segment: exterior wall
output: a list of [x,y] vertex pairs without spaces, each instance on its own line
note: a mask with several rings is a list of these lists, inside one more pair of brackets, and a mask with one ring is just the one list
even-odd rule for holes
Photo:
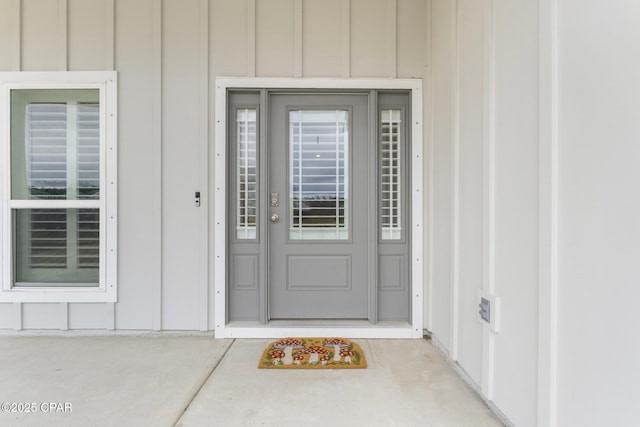
[[[0,71],[65,70],[117,70],[119,74],[119,263],[118,303],[112,304],[0,304],[0,329],[214,330],[213,263],[208,263],[213,253],[213,205],[209,196],[213,179],[212,160],[215,78],[219,76],[270,77],[425,77],[428,48],[427,2],[420,0],[337,0],[322,2],[303,0],[134,0],[0,0]],[[202,207],[194,207],[193,192],[201,191]]]
[[[432,137],[433,245],[430,289],[434,305],[430,313],[433,336],[482,391],[515,426],[563,426],[636,425],[640,415],[637,409],[640,347],[628,334],[635,321],[635,304],[640,298],[638,252],[640,204],[634,196],[638,176],[640,125],[635,113],[640,110],[640,62],[638,58],[640,6],[631,0],[607,2],[568,0],[510,1],[432,0],[433,126]],[[476,322],[476,289],[481,287],[501,298],[501,332],[494,334]]]
[[[214,317],[212,207],[211,197],[215,76],[346,77],[424,77],[425,166],[425,254],[429,257],[425,278],[425,327],[489,400],[517,426],[629,425],[640,417],[637,412],[640,348],[628,336],[635,302],[640,298],[638,256],[640,203],[633,196],[638,175],[640,126],[632,113],[639,110],[640,38],[640,6],[632,0],[593,1],[571,0],[326,0],[186,0],[0,0],[0,70],[117,70],[119,74],[119,287],[117,304],[0,304],[0,329],[212,330]],[[501,330],[497,335],[476,320],[478,288],[501,297]],[[203,207],[193,207],[193,191],[201,191]],[[558,7],[558,38],[555,34],[554,8]]]
[[[538,199],[539,195],[538,130],[539,87],[538,80],[538,3],[529,1],[513,1],[433,0],[432,5],[433,125],[431,174],[433,199],[431,279],[430,284],[433,304],[430,313],[433,336],[474,383],[487,399],[493,402],[508,419],[518,426],[543,425],[538,423]],[[494,333],[478,321],[478,289],[501,298],[500,333]]]
[[640,344],[634,335],[640,297],[640,225],[640,201],[637,188],[640,177],[640,119],[640,50],[640,4],[632,0],[592,1],[567,0],[559,3],[558,67],[559,71],[559,204],[558,381],[558,425],[599,426],[603,425],[634,426],[640,419],[640,409],[634,403],[640,401]]

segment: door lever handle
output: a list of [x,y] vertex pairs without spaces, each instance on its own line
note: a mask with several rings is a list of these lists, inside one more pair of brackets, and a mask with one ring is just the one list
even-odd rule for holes
[[276,213],[272,214],[270,220],[272,221],[270,222],[277,223],[279,221],[279,217]]

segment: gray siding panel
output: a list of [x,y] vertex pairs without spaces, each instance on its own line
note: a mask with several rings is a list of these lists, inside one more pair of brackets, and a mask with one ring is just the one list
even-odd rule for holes
[[153,329],[153,313],[160,310],[153,304],[154,291],[160,292],[160,248],[154,244],[161,231],[156,224],[160,211],[159,207],[160,185],[155,174],[160,168],[154,155],[159,149],[159,141],[154,139],[155,131],[161,124],[155,121],[153,113],[154,100],[160,97],[155,92],[151,77],[154,73],[152,0],[120,1],[116,4],[115,33],[115,67],[119,73],[119,210],[119,249],[118,302],[116,306],[116,329]]
[[194,206],[194,192],[202,190],[199,180],[199,163],[198,118],[197,109],[199,105],[199,18],[200,14],[199,2],[172,0],[164,2],[162,44],[162,222],[162,277],[162,329],[181,330],[199,330],[199,288],[206,284],[198,282],[200,267],[199,263],[198,244],[201,232],[206,234],[206,230],[199,230],[198,216],[202,209]]
[[[68,69],[73,71],[80,70],[102,70],[108,67],[108,52],[111,41],[106,36],[113,36],[109,32],[108,26],[113,24],[106,12],[107,8],[111,6],[112,0],[69,0],[68,9]],[[97,11],[104,11],[101,13],[94,13]]]
[[13,329],[15,324],[15,309],[14,304],[8,303],[0,303],[0,329]]
[[343,20],[349,19],[342,14],[342,4],[340,0],[328,0],[323,2],[307,1],[303,2],[303,21],[302,48],[303,55],[302,62],[304,77],[333,77],[341,75],[343,64],[342,45],[349,40],[349,35],[343,33],[342,28]]
[[79,329],[99,330],[107,328],[106,322],[107,318],[106,313],[107,306],[105,304],[93,303],[70,303],[68,306],[68,328],[72,330]]
[[63,322],[67,319],[62,310],[63,305],[56,303],[24,303],[22,306],[22,329],[40,329],[44,330],[57,329],[63,329]]
[[[268,2],[257,2],[256,7],[255,26],[255,69],[256,75],[274,77],[292,76],[294,72],[294,25],[293,0],[273,0]],[[251,46],[250,40],[247,45]]]
[[351,0],[351,77],[387,77],[387,0]]
[[21,47],[22,71],[63,70],[67,67],[61,63],[61,57],[66,64],[66,15],[60,6],[60,2],[44,0],[22,0],[22,43]]
[[9,0],[2,0],[0,3],[0,71],[9,71],[14,70],[12,61],[14,52],[16,48],[16,41],[14,36],[16,32],[15,27],[19,25],[19,22],[16,22],[13,15],[13,11],[15,3]]

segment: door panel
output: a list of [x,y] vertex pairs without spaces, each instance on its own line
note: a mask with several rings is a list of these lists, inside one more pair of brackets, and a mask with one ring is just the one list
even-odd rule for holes
[[370,145],[368,141],[368,95],[272,94],[269,101],[270,115],[268,142],[269,158],[269,218],[269,311],[271,319],[341,318],[350,319],[368,317],[368,261],[369,193],[368,164]]

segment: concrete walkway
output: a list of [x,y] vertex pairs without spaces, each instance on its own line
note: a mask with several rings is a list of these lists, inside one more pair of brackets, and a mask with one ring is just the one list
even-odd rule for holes
[[364,350],[369,367],[363,370],[257,370],[258,359],[269,340],[217,340],[202,336],[160,336],[62,337],[0,337],[0,426],[7,426],[273,426],[315,426],[336,425],[369,426],[474,427],[502,425],[481,400],[469,389],[427,340],[356,340]]

